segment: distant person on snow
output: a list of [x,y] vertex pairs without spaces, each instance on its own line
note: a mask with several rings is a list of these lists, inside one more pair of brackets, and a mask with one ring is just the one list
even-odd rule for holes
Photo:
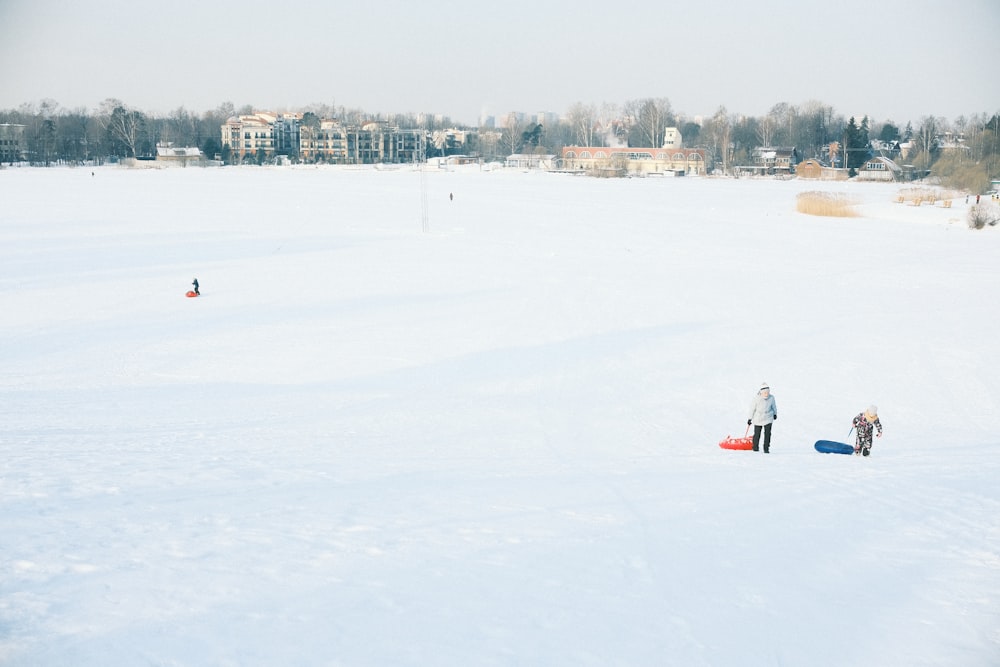
[[196,294],[200,296],[199,285],[197,278],[194,278],[192,284],[194,289],[193,290]]
[[869,456],[873,441],[873,431],[877,430],[877,437],[882,437],[882,426],[878,416],[876,406],[871,405],[863,412],[856,416],[853,420],[853,425],[856,430],[856,444],[853,453]]
[[777,418],[775,398],[770,394],[768,383],[762,383],[750,406],[750,414],[747,422],[747,426],[754,425],[754,432],[752,446],[753,451],[759,451],[759,447],[762,430],[764,435],[763,446],[763,453],[769,453],[772,425]]

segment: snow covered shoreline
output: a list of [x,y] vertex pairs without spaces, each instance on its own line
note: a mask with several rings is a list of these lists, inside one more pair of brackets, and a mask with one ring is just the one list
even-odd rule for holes
[[[894,185],[693,179],[595,180],[549,174],[308,169],[131,170],[103,168],[0,171],[0,402],[0,663],[7,665],[470,665],[723,665],[994,664],[1000,652],[1000,490],[1000,351],[992,337],[1000,321],[991,291],[1000,276],[998,229],[967,230],[962,204],[948,209],[896,205]],[[717,441],[743,432],[750,398],[766,379],[780,406],[771,455],[723,451]],[[868,460],[815,453],[816,438],[846,439],[852,416],[875,401],[887,430]],[[825,188],[861,199],[862,218],[818,219],[794,212],[796,193]],[[182,296],[196,275],[203,297]],[[420,228],[424,194],[430,233]]]

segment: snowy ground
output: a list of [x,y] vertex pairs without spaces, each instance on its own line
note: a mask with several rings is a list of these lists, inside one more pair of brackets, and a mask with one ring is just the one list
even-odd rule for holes
[[[602,180],[522,172],[230,168],[146,170],[4,169],[0,180],[0,665],[12,666],[203,665],[908,665],[986,666],[1000,664],[1000,229],[968,230],[963,200],[950,209],[895,204],[896,185],[693,179]],[[750,399],[766,379],[780,409],[771,455],[721,450],[719,439],[743,434]],[[851,417],[876,402],[886,431],[868,459],[815,453],[815,439],[847,439]],[[795,213],[796,193],[816,189],[847,193],[861,202],[862,218],[828,219]],[[196,275],[204,296],[183,297]]]

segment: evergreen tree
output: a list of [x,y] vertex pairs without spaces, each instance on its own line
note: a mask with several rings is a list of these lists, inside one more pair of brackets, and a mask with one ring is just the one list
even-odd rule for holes
[[530,129],[526,130],[522,133],[522,146],[533,148],[537,148],[541,143],[544,127],[540,124],[535,124]]
[[991,118],[985,125],[985,129],[992,131],[996,135],[1000,135],[1000,114],[994,114]]
[[900,129],[890,122],[886,122],[882,127],[878,138],[884,142],[889,142],[898,141],[900,138]]
[[843,145],[845,153],[845,166],[850,170],[855,170],[864,165],[870,155],[868,127],[868,117],[864,118],[860,127],[858,125],[854,117],[851,117],[844,131]]
[[855,156],[855,168],[861,167],[871,156],[871,148],[869,132],[869,119],[866,115],[862,121],[857,138],[857,143],[852,152]]
[[848,170],[852,170],[856,167],[853,151],[859,140],[860,131],[855,119],[852,115],[844,131],[844,135],[842,143],[844,154],[844,165]]

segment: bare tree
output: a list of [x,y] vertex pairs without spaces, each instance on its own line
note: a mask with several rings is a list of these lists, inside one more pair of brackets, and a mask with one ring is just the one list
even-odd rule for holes
[[214,112],[214,118],[222,121],[223,122],[232,117],[237,115],[236,110],[232,102],[227,101],[219,105]]
[[142,113],[128,109],[124,103],[114,98],[108,98],[100,105],[100,116],[102,125],[112,140],[112,144],[120,144],[126,149],[126,156],[135,157],[139,136],[143,121]]
[[920,169],[930,169],[938,150],[938,143],[937,139],[939,124],[939,120],[931,116],[927,116],[921,120],[921,124],[913,139],[914,147],[912,153],[914,157],[911,162]]
[[501,146],[506,150],[508,155],[516,153],[521,145],[523,134],[527,126],[521,115],[513,111],[507,114],[501,137]]
[[792,144],[792,138],[795,122],[798,112],[797,108],[787,103],[783,102],[773,106],[767,115],[772,119],[773,134],[771,138],[772,142],[776,145],[784,146]]
[[353,126],[360,126],[367,120],[378,120],[377,115],[368,114],[362,108],[356,108],[348,109],[341,107],[339,114],[345,124]]
[[29,152],[32,156],[32,161],[48,166],[52,161],[57,160],[57,135],[56,118],[59,111],[59,104],[53,99],[43,99],[40,104],[38,110],[29,117],[27,139],[29,147]]
[[760,119],[756,127],[756,131],[757,137],[761,146],[766,148],[771,147],[775,129],[775,122],[773,116],[767,115]]
[[77,109],[64,112],[59,118],[58,131],[61,157],[78,164],[87,159],[92,148],[89,144],[88,130],[91,124],[86,109],[81,107]]
[[728,172],[732,156],[732,124],[728,112],[724,106],[720,106],[713,116],[707,120],[701,134],[706,137],[713,148],[715,155],[721,158],[723,172]]
[[188,146],[196,144],[195,138],[196,134],[195,126],[197,119],[182,106],[169,113],[168,122],[164,126],[163,139],[183,146]]
[[601,131],[595,135],[596,146],[619,146],[627,144],[627,129],[622,120],[622,111],[617,104],[604,102],[600,107],[598,111],[597,121]]
[[814,100],[810,100],[803,104],[798,111],[794,123],[795,128],[789,140],[790,145],[794,146],[802,153],[811,156],[819,156],[823,154],[831,138],[831,127],[833,123],[833,108]]
[[988,117],[984,114],[978,118],[980,127],[978,152],[988,178],[992,180],[1000,177],[1000,113],[995,113]]
[[498,157],[499,149],[501,142],[502,132],[496,130],[491,128],[480,127],[476,137],[479,152],[485,161],[491,161]]
[[649,147],[658,147],[662,145],[666,128],[671,125],[674,121],[670,103],[667,98],[648,98],[627,102],[625,106],[625,116],[630,129],[630,138],[638,145]]
[[598,123],[596,108],[592,105],[584,105],[581,103],[576,103],[570,109],[568,113],[568,119],[572,129],[574,142],[580,146],[594,146],[594,138]]

